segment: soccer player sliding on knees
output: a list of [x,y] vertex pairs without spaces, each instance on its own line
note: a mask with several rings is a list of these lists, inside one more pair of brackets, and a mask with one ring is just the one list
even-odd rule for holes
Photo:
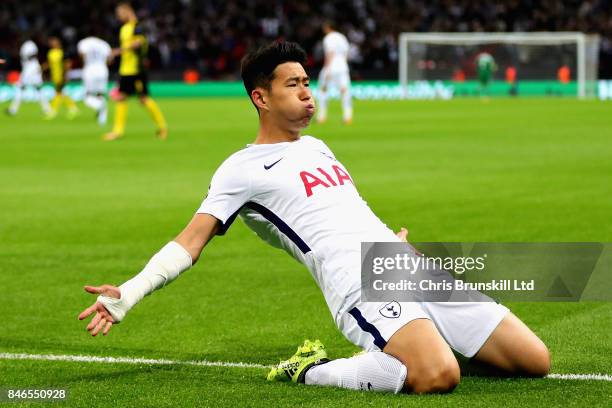
[[496,303],[448,303],[426,302],[399,303],[399,314],[390,318],[378,312],[386,303],[360,302],[361,242],[397,242],[406,240],[407,230],[402,230],[396,235],[372,211],[360,196],[348,171],[323,141],[300,133],[308,125],[315,111],[309,80],[303,66],[307,55],[296,43],[275,42],[247,55],[242,63],[242,78],[248,94],[259,115],[259,130],[254,142],[226,159],[215,172],[206,198],[182,232],[153,256],[141,272],[120,286],[85,287],[86,291],[99,295],[95,303],[80,314],[79,320],[96,313],[87,328],[92,335],[107,334],[142,298],[172,281],[196,262],[207,243],[215,236],[224,234],[238,215],[244,223],[266,242],[287,252],[308,269],[322,291],[335,323],[344,336],[365,351],[352,357],[328,361],[325,348],[319,340],[306,340],[292,357],[273,368],[266,377],[271,381],[289,381],[318,385],[377,391],[427,393],[452,391],[460,381],[460,369],[454,351],[500,374],[512,376],[544,376],[549,372],[550,360],[548,349],[534,333],[505,307]]

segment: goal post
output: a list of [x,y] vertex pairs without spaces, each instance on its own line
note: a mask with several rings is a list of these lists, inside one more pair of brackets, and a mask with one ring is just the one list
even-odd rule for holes
[[461,65],[473,65],[473,59],[477,53],[485,51],[493,56],[502,71],[511,66],[516,70],[519,81],[528,80],[557,80],[558,70],[561,66],[566,66],[576,87],[576,96],[580,98],[595,97],[598,68],[599,44],[600,40],[598,35],[589,35],[579,32],[523,32],[501,33],[466,33],[444,32],[420,33],[405,32],[400,34],[398,43],[399,49],[399,83],[405,94],[410,83],[414,81],[452,81],[453,68],[461,72]]

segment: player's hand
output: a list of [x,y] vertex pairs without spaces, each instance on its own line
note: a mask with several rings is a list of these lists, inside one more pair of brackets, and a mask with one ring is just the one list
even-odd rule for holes
[[396,235],[402,242],[406,242],[414,251],[417,255],[421,256],[424,255],[420,252],[413,246],[407,241],[408,236],[409,232],[406,228],[402,227],[401,227],[399,232],[396,233]]
[[[92,336],[96,336],[101,330],[103,335],[107,335],[112,326],[114,321],[111,315],[101,302],[96,301],[89,307],[84,310],[78,317],[79,320],[83,320],[95,312],[95,316],[87,326],[87,329]],[[85,286],[84,290],[89,293],[120,299],[121,295],[119,288],[109,285],[103,285],[98,287],[90,286]]]
[[401,227],[399,232],[396,233],[396,236],[403,242],[407,242],[407,237],[409,232],[406,228],[402,227]]

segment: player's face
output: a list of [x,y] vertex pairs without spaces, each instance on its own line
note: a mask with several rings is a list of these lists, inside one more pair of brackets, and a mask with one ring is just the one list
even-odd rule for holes
[[115,12],[116,16],[117,19],[122,22],[126,22],[129,18],[129,13],[128,9],[124,6],[121,5],[116,8]]
[[294,130],[300,130],[307,127],[315,111],[315,104],[309,84],[309,78],[301,64],[296,62],[287,62],[277,66],[274,72],[274,78],[271,83],[270,91],[267,94],[267,105],[269,114],[273,119]]

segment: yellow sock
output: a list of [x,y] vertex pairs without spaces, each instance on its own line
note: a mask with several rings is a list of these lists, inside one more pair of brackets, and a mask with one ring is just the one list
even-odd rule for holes
[[150,114],[158,128],[159,129],[165,129],[167,126],[165,119],[161,111],[155,101],[151,98],[146,98],[144,105]]
[[54,112],[57,112],[60,106],[62,99],[62,95],[60,94],[56,94],[53,98],[51,102],[51,107]]
[[125,125],[127,117],[128,106],[126,101],[119,101],[116,105],[113,132],[120,135],[123,135],[125,129]]
[[77,105],[76,104],[68,95],[64,95],[63,99],[65,104],[67,105],[70,110],[75,110],[77,109]]

